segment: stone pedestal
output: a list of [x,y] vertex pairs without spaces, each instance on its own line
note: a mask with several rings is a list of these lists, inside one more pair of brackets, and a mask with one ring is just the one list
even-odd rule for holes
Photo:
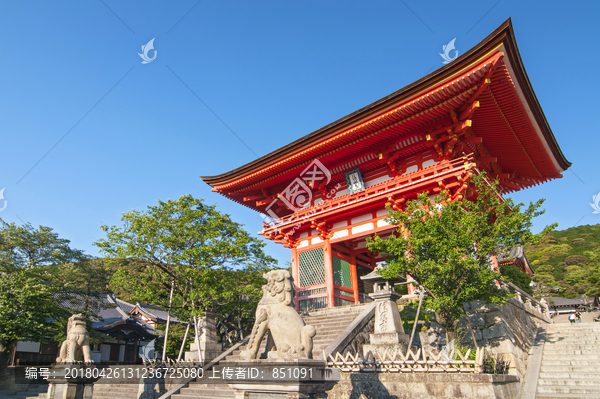
[[[73,378],[66,378],[66,376],[71,376],[71,373],[67,373],[65,369],[69,368],[71,369],[81,367],[75,364],[73,365],[61,365],[53,366],[50,370],[49,384],[46,399],[91,399],[93,394],[93,385],[99,378],[87,378],[83,377]],[[85,365],[85,369],[93,370],[95,366]]]
[[[231,363],[227,362],[227,366],[235,367],[238,365],[257,369],[257,374],[259,378],[233,382],[228,385],[236,390],[235,399],[250,399],[257,398],[266,399],[313,399],[326,397],[325,392],[333,388],[341,378],[340,369],[326,368],[326,362],[322,360],[299,359],[293,361],[267,362],[259,360],[241,363]],[[305,374],[307,378],[294,378],[294,373],[301,370],[305,372],[296,374]],[[275,374],[274,369],[279,370],[278,373],[285,373],[286,378],[281,378],[281,374]],[[310,379],[305,371],[310,369]]]
[[368,295],[376,301],[374,333],[370,335],[370,344],[363,345],[363,355],[366,356],[369,351],[373,353],[387,351],[392,351],[401,347],[404,351],[408,345],[410,337],[404,331],[399,311],[397,306],[396,301],[400,296],[394,292],[394,287],[389,281],[382,279],[374,283],[374,292]]
[[[195,341],[190,346],[190,352],[185,352],[184,356],[185,362],[200,362],[205,363],[210,361],[219,356],[222,352],[222,344],[218,342],[218,339],[216,325],[216,318],[214,314],[209,312],[201,319],[199,328],[202,330],[200,337],[196,337]],[[200,359],[198,355],[198,347],[200,350]]]

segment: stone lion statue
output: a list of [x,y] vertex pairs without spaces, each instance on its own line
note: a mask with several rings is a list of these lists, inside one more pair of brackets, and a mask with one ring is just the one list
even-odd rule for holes
[[60,350],[59,357],[55,358],[57,363],[74,363],[82,360],[86,363],[93,363],[91,356],[89,344],[89,335],[86,329],[86,317],[82,314],[75,314],[68,319],[67,328],[67,338],[62,344]]
[[268,358],[273,360],[308,359],[312,358],[313,337],[317,334],[315,327],[306,325],[302,318],[295,310],[293,280],[288,270],[274,270],[262,275],[269,282],[262,287],[263,296],[257,307],[256,318],[246,349],[240,354],[243,360],[256,359],[260,344],[266,332],[270,330],[273,346],[268,354]]

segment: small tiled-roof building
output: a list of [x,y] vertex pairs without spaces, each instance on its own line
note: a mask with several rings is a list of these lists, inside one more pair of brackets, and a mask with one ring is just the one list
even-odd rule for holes
[[497,256],[497,260],[499,265],[506,265],[510,264],[514,265],[524,272],[531,276],[535,273],[534,272],[526,256],[523,245],[517,245],[507,250],[500,252]]
[[572,299],[557,297],[551,297],[549,301],[549,307],[552,312],[560,314],[561,313],[571,313],[578,309],[582,307],[586,307],[592,305],[593,300],[585,295]]
[[[134,317],[139,320],[155,328],[159,324],[165,324],[168,317],[168,312],[161,308],[152,305],[144,304],[137,302],[132,308],[129,312],[129,315]],[[174,323],[179,323],[181,321],[171,315],[170,321]]]
[[[141,362],[141,358],[156,358],[155,342],[162,334],[157,325],[166,323],[168,313],[161,308],[155,306],[137,303],[135,305],[117,298],[112,294],[102,294],[93,300],[92,307],[98,307],[96,314],[100,317],[92,320],[92,327],[99,332],[106,334],[106,340],[100,344],[91,346],[92,359],[97,363],[113,364]],[[41,342],[18,342],[13,351],[13,359],[12,364],[28,365],[49,364],[54,362],[59,349],[57,343],[51,340],[45,340]],[[63,294],[58,297],[61,305],[74,313],[85,308],[84,300],[76,294]],[[177,323],[181,321],[171,316],[171,322]]]

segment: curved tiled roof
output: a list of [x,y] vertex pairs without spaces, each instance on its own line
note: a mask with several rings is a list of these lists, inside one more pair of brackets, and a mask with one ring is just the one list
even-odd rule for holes
[[[506,172],[521,175],[519,181],[506,187],[510,191],[559,177],[571,164],[563,155],[549,126],[527,76],[518,50],[510,18],[483,41],[454,61],[402,89],[258,159],[231,171],[215,176],[201,176],[203,180],[217,191],[233,200],[258,211],[263,211],[262,206],[245,199],[262,190],[267,190],[294,178],[305,165],[318,158],[328,167],[343,162],[360,150],[375,149],[391,138],[407,135],[432,123],[447,118],[451,108],[459,108],[468,98],[476,93],[483,99],[481,108],[473,115],[473,131],[484,138],[489,150]],[[481,80],[488,72],[492,73],[489,89],[478,91],[482,85]]]
[[524,251],[524,249],[522,245],[518,245],[513,247],[508,251],[500,251],[497,257],[498,262],[503,262],[521,258],[525,256]]

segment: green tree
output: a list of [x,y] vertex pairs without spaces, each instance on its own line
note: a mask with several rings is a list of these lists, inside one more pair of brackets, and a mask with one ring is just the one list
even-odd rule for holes
[[526,273],[525,273],[515,265],[500,265],[500,272],[504,280],[512,283],[526,292],[531,295],[534,294],[533,290],[530,285],[531,281],[531,277]]
[[504,248],[508,248],[532,240],[538,239],[554,226],[547,227],[542,234],[535,236],[531,231],[533,218],[543,213],[541,207],[543,200],[532,203],[524,210],[522,204],[516,204],[510,199],[502,199],[498,194],[497,183],[488,181],[483,173],[471,177],[469,183],[476,193],[476,198],[450,201],[444,192],[433,203],[426,193],[420,193],[418,200],[409,201],[405,210],[390,212],[387,222],[400,226],[398,234],[385,239],[376,236],[368,241],[368,249],[384,254],[389,265],[383,276],[409,275],[427,291],[426,307],[435,311],[437,321],[445,327],[450,334],[454,335],[459,318],[464,314],[463,303],[479,299],[494,304],[503,304],[509,295],[505,290],[498,289],[496,284],[501,275],[492,269],[490,255],[495,255]]
[[132,211],[122,214],[123,226],[102,226],[107,238],[96,241],[95,245],[111,258],[132,260],[134,268],[120,267],[112,277],[111,284],[115,289],[128,292],[137,300],[169,309],[169,292],[173,285],[173,297],[170,311],[181,320],[188,320],[209,311],[219,312],[222,305],[233,301],[245,290],[238,280],[232,279],[229,274],[235,270],[244,270],[247,263],[255,264],[266,270],[277,262],[263,251],[264,243],[252,237],[228,216],[217,211],[215,206],[207,205],[201,200],[186,194],[177,200],[160,201],[157,206],[149,206],[146,211]]
[[558,289],[561,289],[559,284],[551,274],[537,273],[533,275],[532,279],[536,284],[534,287],[534,296],[538,299],[544,298],[548,301],[550,301],[549,297],[553,296],[558,294]]
[[73,303],[73,312],[86,314],[88,317],[93,316],[97,318],[100,310],[106,308],[106,304],[104,300],[105,294],[110,292],[109,284],[112,271],[107,260],[104,259],[81,255],[77,261],[50,266],[46,269],[51,276],[50,282],[57,287],[59,291],[58,295],[64,300]]
[[42,226],[36,229],[29,224],[20,226],[13,223],[7,223],[0,218],[0,370],[7,366],[12,346],[19,340],[27,340],[38,341],[53,334],[55,330],[51,320],[60,320],[69,316],[68,312],[60,306],[54,296],[60,288],[50,283],[52,277],[46,268],[78,259],[82,256],[81,251],[70,248],[68,240],[60,238],[51,228]]

